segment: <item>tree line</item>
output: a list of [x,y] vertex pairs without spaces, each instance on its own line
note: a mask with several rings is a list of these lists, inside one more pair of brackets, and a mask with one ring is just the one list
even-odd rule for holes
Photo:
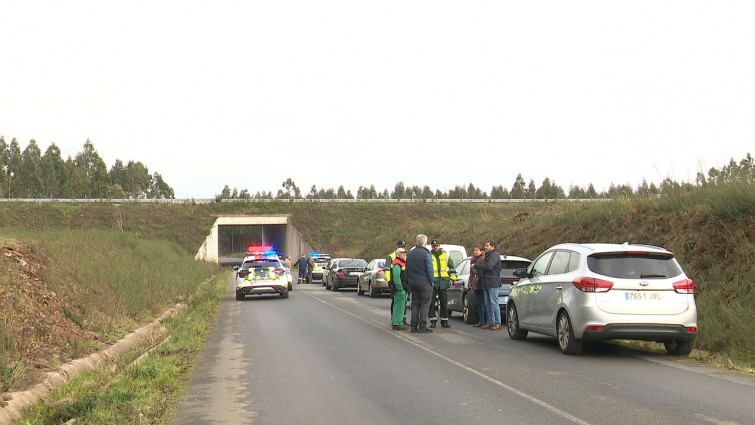
[[729,163],[719,169],[714,167],[708,171],[707,176],[701,172],[697,173],[695,182],[677,182],[669,178],[664,179],[659,185],[652,183],[648,184],[645,178],[636,188],[628,184],[612,185],[606,190],[598,193],[591,182],[587,187],[571,186],[567,191],[546,176],[539,188],[531,178],[527,184],[521,173],[518,174],[510,189],[501,185],[493,186],[488,193],[470,182],[467,186],[458,185],[447,191],[433,190],[428,186],[409,186],[401,181],[397,182],[391,192],[387,189],[377,190],[374,185],[368,187],[360,186],[355,194],[341,186],[336,189],[325,189],[314,186],[305,195],[291,178],[286,179],[275,194],[271,191],[259,191],[252,195],[246,188],[240,191],[235,188],[231,190],[227,184],[215,198],[218,202],[224,199],[270,200],[307,199],[415,199],[422,200],[445,199],[545,199],[549,200],[566,199],[616,199],[637,196],[657,197],[691,189],[700,186],[717,185],[738,182],[752,183],[755,179],[755,166],[750,152],[738,163],[732,158]]
[[30,140],[23,152],[15,137],[7,144],[4,137],[0,135],[0,198],[63,199],[142,199],[147,198],[174,199],[174,191],[157,172],[151,174],[146,166],[138,161],[129,161],[126,165],[118,158],[109,170],[89,139],[84,143],[83,150],[73,157],[62,160],[60,149],[53,142],[43,154],[34,139]]

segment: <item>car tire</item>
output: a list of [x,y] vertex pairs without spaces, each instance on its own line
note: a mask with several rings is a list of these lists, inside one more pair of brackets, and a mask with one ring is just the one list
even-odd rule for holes
[[236,292],[236,300],[244,300],[245,296],[244,295],[239,293],[240,292]]
[[473,293],[467,292],[463,300],[463,315],[464,323],[469,324],[475,324],[479,322],[479,314],[477,306],[476,300]]
[[284,288],[283,289],[280,293],[281,298],[289,298],[289,293],[288,289]]
[[335,281],[333,281],[331,290],[335,292],[339,291],[339,287],[337,285]]
[[529,331],[521,329],[518,317],[517,310],[514,303],[509,303],[506,310],[507,320],[507,328],[510,338],[514,340],[525,340]]
[[360,296],[364,295],[365,292],[364,291],[361,286],[361,282],[358,282],[357,287],[357,295]]
[[672,356],[688,356],[691,352],[693,348],[694,344],[694,340],[688,341],[684,341],[672,340],[664,343],[665,348],[668,354]]
[[376,298],[378,295],[374,287],[371,280],[369,283],[368,289],[369,291],[369,297],[372,298]]
[[577,340],[575,337],[570,319],[566,311],[561,311],[558,316],[557,323],[557,329],[556,330],[559,347],[562,353],[571,355],[581,353],[584,345],[583,341]]
[[293,289],[293,287],[291,283],[290,282],[287,286],[288,291],[292,291]]

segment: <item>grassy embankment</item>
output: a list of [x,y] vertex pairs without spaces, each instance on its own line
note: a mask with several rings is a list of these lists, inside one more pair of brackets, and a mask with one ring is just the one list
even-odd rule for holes
[[[212,272],[191,260],[217,214],[256,214],[287,213],[308,241],[321,252],[367,258],[383,257],[399,237],[411,242],[418,232],[446,241],[470,246],[488,239],[501,241],[501,251],[533,258],[550,245],[561,242],[636,242],[663,246],[675,252],[686,271],[696,282],[701,334],[695,347],[711,352],[719,359],[731,359],[744,368],[753,368],[755,337],[755,295],[751,281],[755,273],[755,192],[750,185],[736,185],[703,189],[663,199],[634,199],[600,203],[468,204],[384,204],[256,203],[197,205],[81,204],[0,204],[0,236],[27,244],[47,256],[55,273],[46,272],[44,278],[73,301],[66,316],[109,341],[136,323],[143,323],[169,305],[196,292],[200,280]],[[97,403],[107,404],[121,396],[107,391],[131,391],[170,369],[178,371],[174,378],[156,381],[159,391],[171,398],[181,370],[189,366],[192,348],[185,350],[174,344],[164,354],[182,356],[178,366],[162,366],[155,362],[146,370],[127,372],[119,381],[133,373],[136,380],[127,390],[81,390],[98,394],[104,402],[93,396],[73,403],[81,410],[95,412]],[[117,298],[150,287],[149,293],[159,295],[150,285],[176,277],[165,296],[141,297],[152,305]],[[0,373],[19,369],[7,366],[9,357],[19,364],[18,355],[7,349],[22,340],[5,329],[0,342],[5,351],[0,357]],[[102,296],[117,278],[121,286],[135,285],[133,290]],[[124,272],[119,268],[131,261],[143,263],[142,272]],[[142,401],[124,400],[124,409],[137,413]],[[153,269],[169,270],[166,276],[145,278],[143,274]],[[45,406],[47,419],[63,408]],[[113,267],[107,267],[105,251],[113,251]],[[91,251],[76,251],[77,245],[95,244]],[[131,252],[129,261],[118,262],[120,252]],[[82,352],[92,348],[86,341],[73,351]],[[57,268],[68,261],[71,267],[69,273]],[[106,376],[88,379],[93,383],[113,378]],[[70,241],[52,242],[80,232]],[[193,277],[182,273],[199,268]],[[208,298],[219,299],[221,290]],[[112,317],[108,307],[119,313]],[[87,288],[90,281],[98,284]],[[152,404],[165,405],[152,399]]]

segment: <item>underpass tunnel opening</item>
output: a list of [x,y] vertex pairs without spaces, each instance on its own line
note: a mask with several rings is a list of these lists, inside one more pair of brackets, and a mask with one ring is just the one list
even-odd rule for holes
[[224,225],[218,226],[218,257],[230,257],[241,258],[246,254],[248,246],[268,246],[280,253],[281,256],[292,255],[291,248],[287,246],[287,225],[283,224],[271,224],[267,225]]

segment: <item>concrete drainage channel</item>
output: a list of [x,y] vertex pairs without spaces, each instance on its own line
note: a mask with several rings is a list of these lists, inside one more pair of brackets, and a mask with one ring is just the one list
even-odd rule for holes
[[150,355],[156,345],[162,344],[168,337],[164,328],[160,327],[161,323],[168,318],[173,316],[187,306],[183,304],[176,304],[151,323],[131,333],[115,344],[100,352],[93,353],[86,357],[71,361],[48,373],[42,382],[27,390],[2,394],[3,398],[7,404],[0,407],[0,425],[7,425],[21,418],[27,409],[50,397],[56,388],[74,378],[87,371],[100,368],[134,352],[139,349],[149,348],[133,363],[137,363]]

